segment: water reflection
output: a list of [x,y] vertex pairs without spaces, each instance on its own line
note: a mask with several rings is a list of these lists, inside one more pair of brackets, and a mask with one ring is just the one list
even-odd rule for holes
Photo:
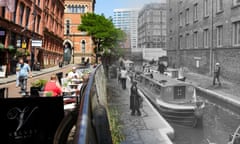
[[229,137],[229,135],[233,133],[240,123],[240,116],[211,102],[207,102],[204,111],[202,122],[203,122],[201,127],[195,128],[190,128],[172,124],[174,128],[176,133],[176,137],[174,141],[177,144],[209,144],[209,142],[215,143],[218,144],[227,144]]

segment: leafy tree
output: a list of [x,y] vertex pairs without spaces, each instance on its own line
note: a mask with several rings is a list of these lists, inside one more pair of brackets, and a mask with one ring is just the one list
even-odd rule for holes
[[107,19],[104,15],[99,15],[92,13],[87,13],[82,16],[81,24],[78,26],[78,30],[89,32],[87,33],[92,36],[93,41],[95,44],[96,61],[97,63],[97,58],[99,55],[104,56],[106,56],[110,54],[112,55],[116,55],[117,56],[121,54],[119,48],[119,44],[123,41],[124,41],[126,36],[124,32],[122,30],[115,28],[114,24],[113,24],[111,19]]

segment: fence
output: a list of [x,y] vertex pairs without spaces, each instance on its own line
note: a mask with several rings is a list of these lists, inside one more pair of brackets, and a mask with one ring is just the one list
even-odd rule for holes
[[112,142],[107,112],[107,96],[106,79],[104,73],[103,66],[101,65],[100,64],[90,76],[88,84],[85,93],[84,97],[83,97],[80,105],[77,123],[76,134],[74,138],[74,144],[90,144],[88,143],[97,144],[111,144]]

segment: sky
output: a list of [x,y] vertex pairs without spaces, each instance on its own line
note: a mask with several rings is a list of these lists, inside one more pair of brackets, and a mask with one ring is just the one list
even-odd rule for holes
[[148,3],[155,2],[160,2],[158,3],[166,2],[166,0],[96,0],[95,9],[95,13],[100,14],[104,14],[107,19],[110,16],[114,17],[113,16],[113,11],[114,9],[129,8],[142,8],[143,5]]

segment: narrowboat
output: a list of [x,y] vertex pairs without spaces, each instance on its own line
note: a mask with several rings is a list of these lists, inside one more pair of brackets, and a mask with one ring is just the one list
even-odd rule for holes
[[197,100],[195,88],[192,84],[174,79],[170,77],[163,75],[159,75],[158,73],[158,77],[157,79],[149,77],[148,75],[140,74],[138,77],[138,84],[139,90],[143,92],[143,93],[153,104],[164,118],[171,123],[171,122],[177,124],[194,127],[196,126],[201,118],[204,106],[203,102]]

